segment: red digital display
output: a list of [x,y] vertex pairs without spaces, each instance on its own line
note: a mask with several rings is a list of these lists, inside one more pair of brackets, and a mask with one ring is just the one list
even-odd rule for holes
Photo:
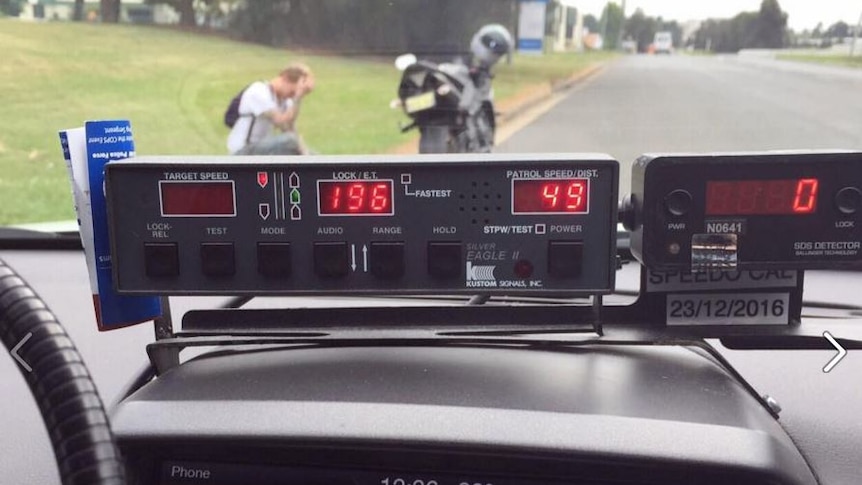
[[512,209],[513,214],[529,214],[560,213],[583,214],[588,212],[589,203],[589,179],[542,179],[540,180],[513,180]]
[[803,179],[775,180],[751,180],[713,181],[707,182],[706,205],[706,215],[798,215],[811,214],[816,212],[819,181],[813,177]]
[[236,215],[234,185],[232,181],[216,182],[173,182],[161,181],[160,185],[161,205],[161,213],[163,217],[186,217],[225,216],[232,217]]
[[385,216],[393,215],[393,182],[389,180],[361,180],[357,181],[318,181],[318,205],[320,215],[326,216],[374,215]]

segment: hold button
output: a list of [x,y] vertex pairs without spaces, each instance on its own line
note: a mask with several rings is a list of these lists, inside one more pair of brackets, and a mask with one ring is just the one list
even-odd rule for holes
[[427,248],[427,267],[428,273],[431,277],[439,279],[453,279],[461,276],[463,267],[462,262],[462,246],[461,242],[429,242]]
[[582,271],[583,249],[584,245],[582,241],[550,241],[548,248],[548,272],[550,276],[561,278],[572,278],[579,277]]

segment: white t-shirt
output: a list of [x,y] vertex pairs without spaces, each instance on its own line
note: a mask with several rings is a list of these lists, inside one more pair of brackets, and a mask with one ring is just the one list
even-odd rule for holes
[[281,104],[267,82],[260,81],[252,84],[244,91],[239,104],[239,112],[240,116],[231,130],[227,142],[227,147],[230,153],[235,153],[244,147],[247,139],[250,144],[259,141],[272,133],[274,126],[269,119],[260,115],[269,111],[277,110],[282,111],[292,105],[292,100],[285,100]]

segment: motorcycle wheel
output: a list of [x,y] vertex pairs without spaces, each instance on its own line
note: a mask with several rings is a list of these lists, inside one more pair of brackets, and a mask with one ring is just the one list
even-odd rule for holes
[[420,129],[419,153],[450,153],[452,148],[451,132],[449,126],[422,126]]

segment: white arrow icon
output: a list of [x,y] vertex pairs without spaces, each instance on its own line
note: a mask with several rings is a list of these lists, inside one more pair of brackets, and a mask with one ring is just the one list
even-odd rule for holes
[[26,334],[22,340],[18,344],[14,346],[11,352],[12,357],[23,367],[28,371],[26,372],[32,372],[32,368],[17,354],[18,350],[25,345],[28,340],[32,337],[32,332]]
[[363,250],[362,248],[363,254],[363,270],[364,272],[368,272],[368,249],[366,245],[363,245]]
[[829,342],[833,346],[838,350],[838,354],[835,355],[826,365],[823,369],[823,373],[829,373],[845,356],[847,352],[828,331],[824,331],[823,335]]
[[268,219],[268,218],[270,214],[270,208],[269,204],[265,203],[261,203],[260,205],[259,203],[259,213],[260,217],[264,220]]
[[354,272],[355,272],[357,267],[356,262],[356,251],[355,244],[351,244],[351,267]]

